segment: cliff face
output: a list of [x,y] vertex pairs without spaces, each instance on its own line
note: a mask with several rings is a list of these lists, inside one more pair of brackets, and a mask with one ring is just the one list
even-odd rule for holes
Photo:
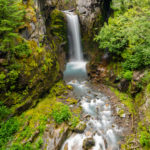
[[80,20],[82,25],[84,29],[84,30],[89,32],[93,27],[97,17],[101,15],[100,4],[100,2],[96,0],[89,0],[85,1],[79,0],[77,2],[77,11],[79,14]]
[[[49,90],[58,80],[62,79],[62,71],[64,70],[65,58],[65,50],[67,46],[67,33],[65,17],[63,13],[56,9],[57,5],[56,1],[30,1],[32,0],[26,1],[24,0],[21,5],[25,8],[26,13],[24,17],[24,24],[17,29],[19,33],[29,47],[31,53],[28,57],[23,56],[19,58],[15,56],[13,63],[21,66],[17,68],[12,68],[12,63],[9,62],[8,57],[2,58],[1,59],[0,69],[3,74],[4,78],[2,78],[4,86],[0,86],[1,90],[0,91],[0,95],[2,98],[3,103],[10,107],[13,107],[13,113],[17,114],[21,114],[21,113],[29,108],[34,107],[37,103],[39,97],[43,97]],[[10,73],[14,75],[10,78],[12,78],[13,82],[9,79]],[[56,21],[59,20],[59,23]]]

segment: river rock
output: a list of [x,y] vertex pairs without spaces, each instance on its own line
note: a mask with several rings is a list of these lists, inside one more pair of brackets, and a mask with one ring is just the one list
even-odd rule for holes
[[93,138],[86,138],[83,142],[83,148],[84,150],[88,150],[92,148],[95,144],[95,142]]
[[134,71],[133,76],[133,80],[136,81],[140,81],[143,76],[144,78],[144,72],[142,71]]
[[56,150],[60,149],[63,143],[66,139],[69,133],[69,127],[65,124],[64,123],[62,124],[57,128],[56,129],[55,125],[47,125],[47,129],[45,131],[43,139],[44,139],[43,149],[48,150]]
[[87,136],[92,136],[94,134],[90,131],[88,131],[84,134]]
[[77,133],[83,133],[86,127],[86,124],[84,122],[80,122],[73,131]]
[[0,65],[4,63],[5,62],[7,62],[7,60],[2,58],[0,58]]
[[129,81],[125,79],[122,79],[118,85],[117,86],[118,89],[122,92],[128,91],[127,90],[129,85]]
[[64,147],[64,150],[68,150],[68,143],[66,143]]

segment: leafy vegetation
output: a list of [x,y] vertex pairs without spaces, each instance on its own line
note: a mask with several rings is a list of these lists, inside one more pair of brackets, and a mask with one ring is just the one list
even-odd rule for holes
[[127,71],[123,73],[123,77],[128,80],[131,80],[133,75],[133,72],[128,70]]
[[[24,24],[23,21],[25,14],[25,10],[19,5],[18,1],[12,0],[0,0],[0,57],[6,60],[1,64],[6,68],[4,72],[4,70],[1,70],[0,79],[0,91],[3,92],[10,90],[12,90],[11,91],[15,89],[15,84],[19,76],[20,70],[19,72],[20,66],[19,68],[16,66],[19,66],[17,59],[25,57],[28,57],[31,53],[32,52],[28,44],[17,32],[20,26]],[[7,72],[6,70],[7,68]]]
[[8,108],[4,105],[3,104],[0,100],[0,122],[7,117],[10,113],[11,112],[9,108]]
[[1,52],[5,52],[12,56],[13,55],[19,55],[19,56],[24,54],[27,55],[29,54],[29,49],[26,43],[21,38],[17,32],[16,32],[18,28],[22,25],[23,25],[23,18],[25,14],[25,10],[22,8],[21,10],[19,4],[14,0],[0,0],[0,37],[0,50]]
[[[110,53],[117,59],[121,60],[124,70],[131,70],[140,69],[144,67],[146,67],[150,65],[150,29],[149,31],[150,25],[149,19],[150,11],[148,5],[146,5],[146,1],[144,6],[140,3],[144,3],[137,0],[133,0],[135,1],[129,1],[127,2],[123,1],[119,1],[120,3],[119,8],[116,9],[120,11],[116,11],[114,19],[113,17],[109,18],[108,24],[105,24],[98,35],[94,39],[100,43],[99,47],[103,49],[104,49],[108,48]],[[131,6],[133,7],[128,7]]]
[[77,126],[80,121],[79,117],[80,118],[79,116],[72,116],[69,120],[71,124],[71,128],[73,129]]
[[67,41],[66,37],[67,39],[66,30],[67,32],[66,27],[66,21],[64,19],[64,14],[59,10],[56,9],[52,11],[51,16],[51,21],[50,28],[52,35],[57,36],[61,41],[65,40],[63,41]]
[[19,128],[19,123],[16,117],[12,118],[11,117],[8,121],[4,122],[3,121],[0,125],[0,147],[2,147],[2,145],[3,145],[10,140],[13,135],[13,134],[17,132]]
[[144,124],[144,120],[143,122],[139,122],[138,125],[138,131],[139,141],[142,146],[146,149],[148,149],[150,146],[150,127],[146,127],[145,122]]
[[52,111],[52,115],[54,119],[56,122],[56,123],[60,124],[65,121],[68,121],[69,120],[71,116],[71,112],[68,106],[63,104],[64,103],[60,103],[58,102],[54,107]]

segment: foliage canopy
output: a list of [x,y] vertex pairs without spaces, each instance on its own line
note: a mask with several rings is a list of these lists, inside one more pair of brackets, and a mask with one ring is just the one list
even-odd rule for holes
[[108,48],[110,53],[117,58],[121,59],[123,67],[126,70],[131,70],[138,69],[149,66],[150,64],[150,23],[149,19],[150,13],[149,5],[145,5],[147,4],[146,2],[141,4],[138,0],[136,1],[132,1],[133,3],[130,1],[125,1],[124,0],[123,5],[128,6],[127,8],[125,7],[124,6],[125,10],[122,10],[122,6],[118,8],[119,11],[115,14],[114,18],[110,17],[110,18],[107,25],[106,23],[99,33],[95,38],[95,40],[99,42],[99,47],[103,49],[104,49]]

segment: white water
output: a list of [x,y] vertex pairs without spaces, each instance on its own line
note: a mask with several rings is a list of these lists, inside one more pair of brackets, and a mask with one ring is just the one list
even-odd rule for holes
[[[81,33],[75,29],[79,29],[79,25],[78,21],[77,16],[67,12],[66,13],[68,19],[69,37],[69,38],[74,40],[69,40],[70,47],[70,54],[71,61],[67,63],[65,72],[64,73],[64,78],[66,82],[74,87],[74,94],[76,98],[80,100],[79,104],[83,109],[83,116],[87,116],[88,115],[90,117],[82,117],[87,126],[83,134],[75,133],[73,133],[65,142],[62,147],[61,150],[83,150],[83,143],[84,139],[89,138],[93,138],[95,142],[95,146],[90,150],[119,150],[118,139],[116,135],[120,134],[121,130],[114,124],[114,118],[112,117],[112,113],[109,98],[97,91],[93,90],[87,80],[86,66],[86,62],[84,61],[83,60],[82,51],[80,43],[80,37],[79,33]],[[74,54],[76,55],[71,55]]]
[[76,61],[83,61],[83,57],[82,50],[81,42],[80,29],[78,16],[74,14],[71,12],[65,12],[67,17],[68,27],[68,33],[69,47],[70,59]]

